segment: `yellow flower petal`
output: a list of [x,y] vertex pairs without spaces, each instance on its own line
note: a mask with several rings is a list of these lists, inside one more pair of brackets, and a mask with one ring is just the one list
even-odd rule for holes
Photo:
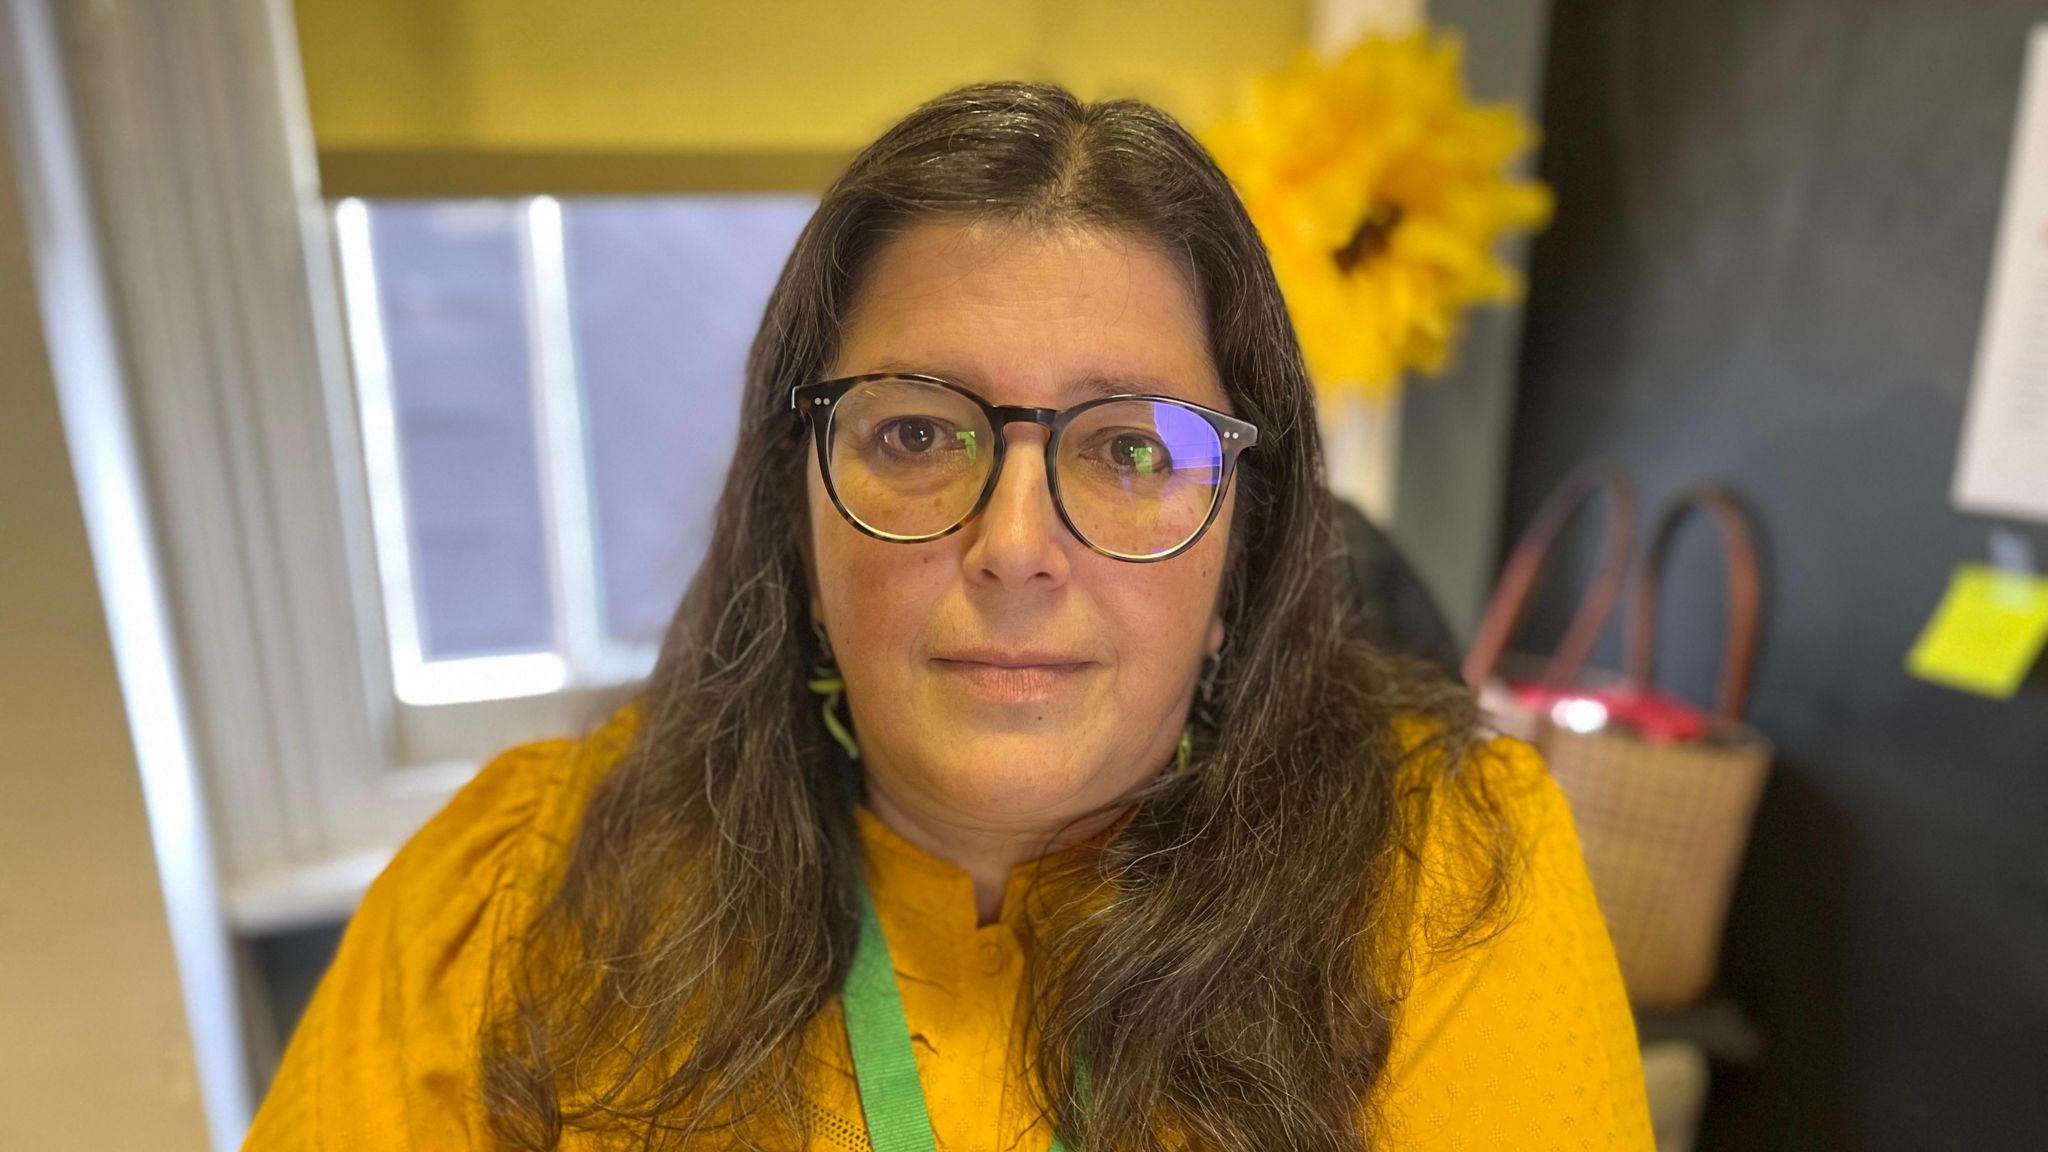
[[[1498,257],[1504,239],[1547,225],[1553,206],[1548,188],[1517,176],[1514,167],[1535,144],[1537,133],[1512,107],[1472,105],[1463,88],[1461,41],[1453,34],[1420,32],[1402,37],[1368,37],[1328,65],[1303,50],[1285,68],[1244,84],[1236,113],[1212,128],[1205,141],[1237,188],[1268,249],[1312,375],[1320,388],[1381,394],[1411,372],[1440,373],[1457,343],[1463,312],[1475,304],[1519,299],[1523,279]],[[1346,251],[1363,254],[1346,271],[1337,256]],[[1353,246],[1368,220],[1379,223]]]

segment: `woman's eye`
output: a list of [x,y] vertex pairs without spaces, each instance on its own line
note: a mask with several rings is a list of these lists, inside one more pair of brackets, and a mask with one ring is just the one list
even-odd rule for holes
[[911,457],[927,455],[950,447],[952,438],[948,425],[943,421],[929,417],[914,416],[893,418],[884,422],[876,429],[875,438],[886,452],[896,456]]
[[1171,461],[1164,446],[1152,437],[1135,433],[1122,433],[1108,438],[1102,447],[1105,464],[1116,470],[1139,475],[1161,475],[1171,470]]

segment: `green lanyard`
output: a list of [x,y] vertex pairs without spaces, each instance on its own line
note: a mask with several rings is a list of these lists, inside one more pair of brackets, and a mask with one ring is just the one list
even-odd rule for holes
[[[863,876],[860,883],[861,917],[859,938],[842,997],[846,1028],[871,1147],[877,1152],[935,1152],[935,1139],[918,1076],[911,1040],[890,955],[870,891]],[[1064,1152],[1064,1145],[1055,1134],[1049,1152]]]

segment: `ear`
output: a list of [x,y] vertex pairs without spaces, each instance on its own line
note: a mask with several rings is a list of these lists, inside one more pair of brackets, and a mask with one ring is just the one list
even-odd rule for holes
[[1219,655],[1225,640],[1225,630],[1223,621],[1220,613],[1211,617],[1205,641],[1205,650],[1207,655],[1212,657]]

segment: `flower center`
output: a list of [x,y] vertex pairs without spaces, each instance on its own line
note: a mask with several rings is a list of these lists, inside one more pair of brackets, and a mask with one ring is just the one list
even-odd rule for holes
[[1388,246],[1393,232],[1401,222],[1402,210],[1397,204],[1381,203],[1375,205],[1360,224],[1347,243],[1333,254],[1341,273],[1348,274],[1360,265],[1382,254]]

